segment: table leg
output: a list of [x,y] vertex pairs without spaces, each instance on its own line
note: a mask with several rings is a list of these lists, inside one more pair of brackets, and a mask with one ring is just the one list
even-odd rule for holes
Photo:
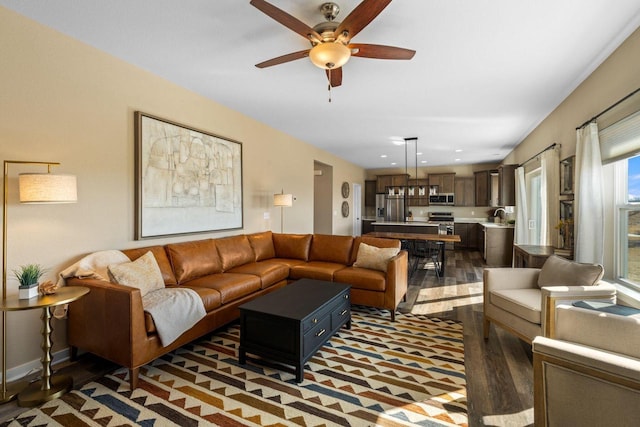
[[43,356],[41,360],[42,364],[42,377],[40,382],[35,382],[28,386],[25,390],[18,394],[18,405],[25,407],[32,407],[61,396],[72,388],[73,382],[71,376],[52,376],[51,364],[52,360],[52,344],[51,337],[52,329],[51,324],[52,316],[51,307],[44,307],[41,318],[43,323],[42,336],[42,346]]
[[442,242],[441,254],[440,265],[440,277],[444,277],[445,269],[445,265],[446,243],[444,242]]

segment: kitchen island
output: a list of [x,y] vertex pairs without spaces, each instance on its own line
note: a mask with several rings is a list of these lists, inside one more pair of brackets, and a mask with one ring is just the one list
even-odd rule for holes
[[[365,235],[372,237],[395,239],[408,241],[410,244],[409,255],[412,259],[414,267],[411,270],[411,274],[417,266],[417,261],[416,256],[412,249],[414,246],[416,241],[434,241],[442,243],[442,244],[460,242],[460,236],[456,235],[452,235],[432,233],[428,234],[423,233],[403,232],[372,232]],[[440,278],[444,276],[446,261],[446,250],[439,250],[439,260],[440,267],[437,273]]]
[[411,221],[403,222],[379,221],[371,224],[375,232],[390,232],[409,233],[432,234],[438,234],[439,224],[435,223],[431,223],[424,221]]

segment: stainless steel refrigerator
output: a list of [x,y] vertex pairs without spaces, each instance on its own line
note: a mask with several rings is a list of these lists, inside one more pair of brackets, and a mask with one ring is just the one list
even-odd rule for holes
[[392,222],[405,222],[405,200],[404,196],[394,195],[387,195],[386,198],[385,220]]

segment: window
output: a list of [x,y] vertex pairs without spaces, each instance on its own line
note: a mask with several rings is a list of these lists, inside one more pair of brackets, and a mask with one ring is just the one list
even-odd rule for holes
[[617,181],[616,187],[617,191],[617,207],[616,211],[618,233],[616,273],[617,279],[632,288],[640,291],[640,156],[635,156],[615,162]]

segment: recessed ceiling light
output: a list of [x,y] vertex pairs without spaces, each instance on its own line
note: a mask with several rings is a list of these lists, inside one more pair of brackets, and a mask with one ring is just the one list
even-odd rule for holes
[[457,149],[454,151],[458,153],[464,151],[461,149]]
[[422,155],[424,154],[422,152],[419,152],[415,154],[419,156]]
[[400,141],[399,140],[395,140],[391,142],[394,143],[392,144],[399,146],[405,145],[405,141],[404,140]]
[[460,158],[456,158],[455,161],[457,162],[462,160]]
[[396,165],[396,162],[392,162],[391,164],[392,166]]
[[427,160],[422,160],[421,163],[425,164],[426,162],[427,164]]
[[388,155],[384,154],[379,157],[383,158],[386,158],[387,156]]

